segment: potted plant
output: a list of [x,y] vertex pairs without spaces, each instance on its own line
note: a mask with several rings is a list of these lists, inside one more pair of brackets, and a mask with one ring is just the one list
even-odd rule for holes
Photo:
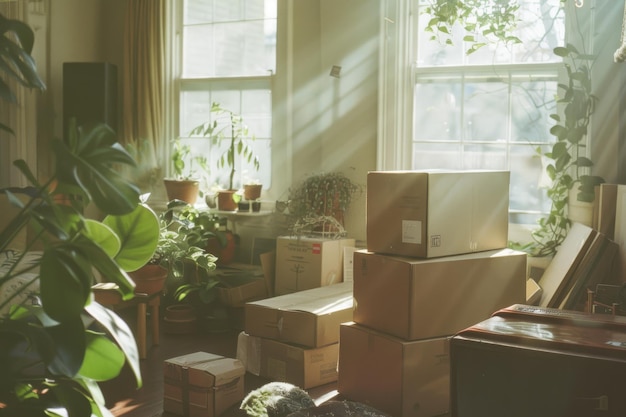
[[257,171],[260,166],[259,158],[255,155],[248,141],[253,141],[256,137],[249,133],[248,127],[244,124],[242,116],[222,107],[219,103],[213,103],[210,111],[212,119],[197,126],[190,132],[191,136],[209,137],[214,146],[222,146],[226,141],[227,147],[217,160],[217,168],[220,169],[225,167],[229,168],[228,186],[217,193],[217,205],[219,210],[228,211],[236,211],[238,199],[236,195],[237,191],[235,187],[235,176],[238,159],[251,163]]
[[[58,205],[50,186],[54,183],[80,193],[83,203],[93,202],[104,214],[122,216],[134,211],[138,203],[138,189],[118,175],[112,165],[133,164],[133,160],[115,141],[115,136],[109,129],[98,127],[92,131],[80,133],[63,141],[55,140],[52,145],[57,166],[47,183],[40,184],[23,159],[13,163],[37,190],[36,196],[24,203],[9,192],[7,197],[21,210],[5,229],[0,231],[0,253],[10,247],[14,240],[30,223],[39,233],[27,246],[40,245],[44,248],[40,257],[27,267],[27,271],[35,273],[40,284],[38,305],[12,305],[9,314],[0,317],[2,383],[0,389],[3,415],[44,415],[52,414],[85,415],[90,414],[105,415],[109,413],[97,381],[113,380],[126,365],[132,370],[138,388],[142,385],[137,347],[131,331],[124,321],[113,312],[93,302],[91,287],[94,281],[94,269],[104,273],[117,283],[125,299],[133,296],[133,283],[121,266],[91,237],[81,210],[70,205]],[[2,71],[28,88],[45,89],[30,54],[35,36],[29,26],[20,21],[8,19],[0,15],[0,55],[6,64]],[[0,273],[0,284],[8,284],[19,271],[15,269],[24,255],[20,254],[14,266]],[[6,83],[0,83],[0,97],[14,103],[15,97]],[[124,243],[124,238],[111,233],[112,238]],[[23,286],[12,290],[19,294],[26,290]],[[93,332],[94,322],[103,332]],[[12,132],[8,126],[0,125],[1,129]],[[126,252],[122,243],[118,255]]]
[[198,177],[198,170],[208,172],[209,170],[206,156],[191,154],[191,146],[182,142],[180,137],[172,141],[173,145],[171,160],[174,174],[174,178],[165,178],[164,183],[169,200],[181,200],[194,205],[200,192],[200,180]]
[[349,208],[354,196],[361,188],[340,172],[327,172],[308,176],[301,183],[290,189],[288,205],[289,213],[292,220],[292,226],[295,232],[307,230],[327,232],[339,230],[343,231],[345,211]]
[[[116,164],[133,164],[132,158],[115,141],[115,134],[106,126],[98,126],[93,130],[72,135],[65,141],[58,140],[52,143],[57,165],[54,174],[46,183],[39,183],[23,160],[14,163],[37,190],[36,196],[24,204],[17,198],[9,197],[21,210],[5,230],[0,231],[0,252],[9,247],[17,232],[34,223],[39,233],[28,245],[38,244],[43,247],[42,255],[25,270],[37,275],[39,305],[14,304],[8,315],[0,317],[0,331],[3,349],[0,358],[3,374],[0,396],[4,412],[10,415],[27,415],[37,408],[42,416],[53,409],[64,409],[67,414],[84,414],[86,409],[100,415],[107,412],[97,381],[114,379],[128,363],[134,373],[137,385],[141,386],[138,351],[131,331],[124,321],[113,312],[93,301],[92,285],[96,282],[96,271],[117,285],[123,299],[133,298],[135,285],[126,271],[145,261],[144,255],[134,258],[140,252],[150,254],[139,237],[138,229],[130,236],[114,233],[108,222],[132,224],[131,218],[142,223],[144,210],[139,205],[139,190],[127,181],[112,167]],[[91,202],[107,215],[104,222],[87,219],[82,214],[84,207]],[[72,200],[73,205],[58,205],[53,194],[61,190],[71,190],[80,197]],[[25,271],[12,268],[0,275],[0,283],[7,283]],[[54,180],[59,186],[52,192],[49,186]],[[94,333],[94,322],[101,331]],[[18,287],[16,293],[24,291],[25,287]]]
[[538,147],[537,152],[551,160],[545,170],[552,182],[546,193],[552,202],[549,215],[539,220],[539,227],[532,232],[533,241],[520,247],[534,257],[552,257],[567,235],[572,220],[571,216],[574,205],[578,202],[592,203],[595,197],[595,186],[605,182],[603,178],[587,173],[594,164],[584,153],[589,125],[597,99],[592,93],[591,76],[591,67],[594,57],[579,52],[573,44],[555,48],[554,53],[563,58],[567,76],[566,83],[558,84],[562,94],[558,100],[563,106],[563,113],[549,115],[556,123],[549,132],[557,138],[549,153],[542,153]]

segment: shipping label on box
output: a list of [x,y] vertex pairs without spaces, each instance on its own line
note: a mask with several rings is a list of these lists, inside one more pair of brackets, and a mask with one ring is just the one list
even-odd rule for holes
[[379,254],[361,250],[355,252],[353,292],[355,300],[354,321],[376,330],[409,340],[429,338],[453,334],[488,317],[497,310],[515,303],[524,303],[526,298],[526,253],[509,249],[498,250],[430,259],[420,259]]
[[244,365],[247,371],[255,375],[277,381],[287,382],[305,389],[311,388],[337,381],[337,366],[339,351],[338,343],[315,348],[308,348],[259,337],[251,336],[242,331],[238,337],[237,352],[237,357]]
[[449,337],[408,341],[352,323],[341,324],[337,389],[341,395],[354,401],[361,402],[394,416],[401,417],[427,417],[443,415],[449,411],[450,403],[449,393],[450,381]]
[[239,360],[203,352],[197,352],[164,360],[164,410],[175,414],[194,417],[215,417],[243,399],[244,393],[244,382],[245,368]]
[[352,282],[341,283],[283,295],[248,303],[244,306],[245,320],[245,332],[251,335],[309,347],[318,347],[339,342],[339,325],[344,322],[353,320],[353,299]]
[[427,258],[506,248],[508,238],[508,218],[510,173],[506,171],[374,171],[367,174],[366,218],[367,249],[372,252]]
[[355,240],[347,238],[337,239],[329,239],[305,237],[283,236],[277,238],[274,292],[276,296],[338,283],[343,281],[343,257],[344,247],[351,247],[355,246]]

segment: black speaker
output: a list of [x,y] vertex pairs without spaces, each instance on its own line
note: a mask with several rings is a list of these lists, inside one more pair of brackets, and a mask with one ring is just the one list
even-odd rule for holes
[[67,138],[71,119],[75,117],[77,125],[87,128],[97,124],[106,123],[112,130],[117,131],[117,68],[114,64],[103,62],[69,62],[63,64],[63,133]]

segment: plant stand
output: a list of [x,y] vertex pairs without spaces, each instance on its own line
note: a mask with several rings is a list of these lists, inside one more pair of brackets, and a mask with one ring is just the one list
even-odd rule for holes
[[152,346],[159,345],[159,316],[161,293],[157,292],[151,294],[139,293],[135,293],[134,298],[124,301],[117,289],[117,285],[110,283],[99,283],[92,286],[95,300],[100,304],[115,311],[135,307],[137,308],[136,314],[137,318],[135,332],[135,336],[140,359],[145,359],[147,356],[147,320],[148,306],[150,308],[152,339]]

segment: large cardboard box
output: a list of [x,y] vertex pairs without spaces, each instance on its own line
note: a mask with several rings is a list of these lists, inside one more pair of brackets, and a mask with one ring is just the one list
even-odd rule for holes
[[519,416],[550,417],[557,416],[588,417],[592,416],[621,417],[626,415],[626,325],[626,317],[600,314],[589,314],[559,309],[521,305],[513,305],[497,312],[491,317],[457,333],[450,341],[451,416]]
[[214,417],[221,414],[229,408],[243,399],[244,395],[244,381],[245,369],[241,361],[205,352],[197,352],[164,360],[164,411],[191,417]]
[[428,258],[505,248],[508,241],[509,171],[374,171],[367,174],[367,225],[366,229],[367,249],[372,252]]
[[316,288],[291,294],[287,294],[253,302],[245,303],[245,332],[251,335],[309,347],[319,347],[339,342],[339,325],[344,322],[351,321],[353,312],[353,294],[351,281],[328,286]]
[[413,341],[407,341],[352,323],[343,323],[340,332],[339,372],[337,386],[339,394],[348,399],[364,403],[396,417],[429,417],[443,415],[449,411],[449,375],[450,371],[449,350],[449,338],[445,337]]
[[335,343],[317,348],[307,348],[297,345],[288,344],[274,340],[252,336],[242,331],[238,336],[237,351],[237,357],[244,365],[247,371],[255,375],[275,381],[287,382],[302,388],[307,389],[337,381],[337,366],[339,351],[339,344]]
[[482,252],[431,259],[420,259],[379,254],[361,250],[354,254],[354,289],[355,307],[352,320],[374,329],[409,340],[438,337],[453,334],[490,316],[494,311],[515,303],[524,303],[526,298],[526,253],[509,249]]
[[274,295],[281,295],[338,283],[343,281],[343,259],[344,247],[355,247],[355,240],[348,238],[337,239],[289,236],[282,236],[277,238],[276,249],[276,255]]

